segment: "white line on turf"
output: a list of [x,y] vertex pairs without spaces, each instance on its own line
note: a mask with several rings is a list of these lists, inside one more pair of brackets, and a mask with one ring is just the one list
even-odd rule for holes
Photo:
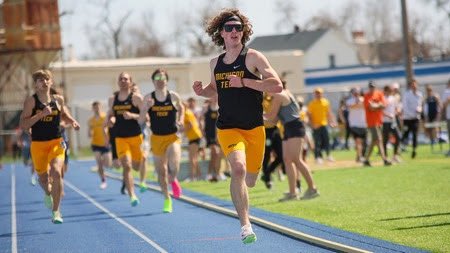
[[16,205],[16,194],[15,190],[16,186],[15,165],[13,163],[11,166],[11,181],[12,179],[11,188],[11,252],[13,253],[17,253],[17,234]]
[[137,235],[160,252],[163,253],[167,253],[167,251],[161,247],[156,243],[150,239],[141,232],[131,225],[110,211],[78,188],[66,180],[64,180],[66,185],[73,190],[88,200],[98,208],[120,223],[127,228]]

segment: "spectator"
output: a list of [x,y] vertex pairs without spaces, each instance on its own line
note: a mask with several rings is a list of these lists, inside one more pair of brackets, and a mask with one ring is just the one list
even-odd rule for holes
[[301,198],[305,200],[318,197],[319,193],[311,174],[308,166],[301,157],[305,134],[305,130],[303,122],[300,119],[300,109],[298,104],[291,92],[286,87],[286,82],[282,80],[283,87],[283,91],[273,95],[273,103],[272,101],[270,112],[266,114],[264,114],[267,120],[273,122],[279,119],[283,125],[284,130],[283,143],[283,160],[286,167],[286,173],[288,177],[289,193],[278,201],[286,201],[298,199],[297,187],[296,186],[298,175],[300,172],[307,182],[308,188],[307,190]]
[[427,97],[425,98],[424,109],[424,118],[425,122],[424,127],[426,133],[430,139],[431,150],[433,150],[434,144],[437,140],[438,142],[437,136],[439,124],[440,114],[440,100],[438,96],[433,92],[432,86],[428,84],[426,88]]
[[450,78],[447,83],[447,87],[444,92],[442,96],[442,107],[446,112],[446,117],[445,117],[447,125],[447,132],[449,147],[449,149],[447,153],[447,157],[450,157]]
[[348,123],[355,142],[356,156],[356,162],[364,162],[364,147],[366,147],[367,131],[367,127],[365,111],[364,106],[364,97],[362,97],[358,88],[352,88],[350,92],[351,96],[346,100],[346,106],[349,112],[348,119]]
[[336,126],[333,115],[331,110],[329,101],[323,97],[323,88],[316,88],[314,91],[315,98],[309,103],[308,108],[308,115],[310,120],[310,124],[313,129],[313,136],[315,148],[314,154],[316,162],[320,164],[323,162],[322,157],[322,149],[326,152],[328,161],[332,162],[335,160],[330,156],[329,134],[327,128],[328,124],[332,127]]
[[406,143],[411,131],[413,138],[413,149],[411,154],[411,158],[415,159],[416,155],[417,141],[417,136],[419,128],[419,120],[422,112],[423,96],[421,92],[417,90],[417,81],[413,79],[410,81],[408,89],[405,93],[402,100],[403,108],[403,120],[405,129],[403,133],[402,141],[405,141]]
[[341,99],[340,104],[338,110],[338,121],[340,134],[341,136],[343,131],[344,139],[344,145],[343,149],[349,150],[348,142],[351,132],[348,119],[349,115],[349,109],[346,104],[346,100],[348,100],[348,97],[344,97],[346,98]]
[[386,105],[385,97],[381,91],[377,90],[375,85],[371,80],[368,85],[370,90],[364,95],[364,104],[366,115],[366,121],[369,131],[371,135],[371,142],[365,154],[364,166],[371,166],[369,159],[375,145],[377,145],[379,149],[381,155],[385,166],[391,165],[391,162],[387,160],[383,146],[381,129],[383,121],[383,110]]
[[383,146],[387,157],[388,157],[387,144],[388,143],[390,134],[394,135],[395,140],[394,145],[394,152],[392,161],[396,162],[400,162],[399,153],[400,137],[400,133],[398,128],[397,123],[395,118],[399,109],[398,102],[393,93],[393,89],[389,86],[384,86],[384,93],[386,101],[386,106],[383,111]]
[[199,180],[202,178],[200,165],[199,162],[199,152],[200,142],[203,137],[200,125],[197,118],[194,113],[196,109],[196,100],[192,97],[187,100],[187,104],[185,104],[184,127],[184,131],[186,136],[188,140],[188,147],[190,170],[190,180],[193,181]]
[[[265,119],[264,124],[266,136],[265,145],[265,150],[263,162],[263,173],[261,177],[262,181],[264,181],[265,185],[268,189],[272,189],[272,184],[271,175],[280,164],[283,168],[283,171],[285,171],[285,167],[283,161],[282,144],[282,140],[278,126],[277,122],[272,122]],[[273,96],[267,93],[264,93],[263,102],[263,109],[264,113],[269,113],[270,111],[273,99]],[[273,154],[274,158],[272,162],[270,162]]]
[[224,179],[224,175],[220,173],[221,152],[220,147],[217,140],[217,133],[216,124],[218,116],[218,106],[217,97],[213,97],[208,100],[205,100],[206,105],[203,112],[201,116],[201,120],[204,132],[204,136],[206,140],[206,145],[210,151],[210,158],[208,166],[208,172],[210,175],[209,181],[214,182]]

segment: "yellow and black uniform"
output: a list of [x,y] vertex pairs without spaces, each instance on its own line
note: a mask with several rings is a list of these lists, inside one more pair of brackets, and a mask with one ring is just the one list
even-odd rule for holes
[[206,140],[207,146],[214,145],[212,144],[217,144],[217,137],[216,124],[218,116],[218,110],[213,110],[209,105],[208,108],[204,115],[204,129]]
[[91,148],[93,152],[99,152],[102,154],[109,152],[109,148],[106,144],[106,138],[104,130],[105,126],[104,125],[106,118],[106,114],[102,114],[98,116],[100,117],[94,116],[90,118],[88,123],[92,134],[91,138]]
[[[30,149],[34,167],[36,171],[40,175],[47,172],[51,160],[58,158],[64,161],[64,154],[66,147],[65,143],[61,136],[60,124],[61,112],[58,108],[56,100],[52,97],[52,99],[48,105],[52,111],[50,115],[44,117],[35,123],[31,128],[31,136],[32,140]],[[32,116],[33,116],[41,112],[46,106],[39,100],[37,95],[34,93],[33,97],[35,101],[35,105],[32,111]]]
[[247,171],[254,173],[258,173],[261,167],[264,151],[265,133],[263,123],[263,112],[262,103],[263,97],[262,92],[245,87],[241,88],[233,88],[229,86],[228,76],[235,75],[242,78],[260,80],[260,78],[249,71],[246,66],[245,61],[248,50],[245,46],[240,54],[232,64],[225,64],[223,60],[225,53],[219,56],[214,72],[218,96],[219,111],[219,115],[217,123],[217,134],[219,143],[223,151],[226,156],[233,151],[238,150],[245,150],[246,155]]
[[148,109],[148,113],[150,120],[150,128],[152,132],[151,139],[151,149],[154,155],[158,156],[162,156],[170,145],[175,142],[181,142],[180,138],[176,134],[178,130],[176,123],[177,119],[177,110],[173,103],[171,99],[170,90],[164,101],[158,101],[156,98],[155,92],[151,92],[151,96],[154,101],[154,105]]
[[118,158],[120,158],[126,155],[131,155],[132,160],[136,162],[140,162],[143,157],[141,146],[143,139],[141,129],[137,121],[138,120],[130,119],[128,120],[123,117],[124,112],[128,111],[129,112],[139,114],[139,109],[133,105],[132,101],[133,93],[130,93],[128,97],[123,101],[118,100],[118,93],[114,96],[113,108],[113,112],[116,119],[115,126],[115,131],[116,136],[115,140],[116,144],[116,150]]
[[[189,144],[195,143],[200,144],[200,141],[203,136],[196,117],[194,113],[188,108],[186,108],[185,112],[184,123],[186,131],[185,133],[188,140]],[[191,126],[187,130],[187,124]]]

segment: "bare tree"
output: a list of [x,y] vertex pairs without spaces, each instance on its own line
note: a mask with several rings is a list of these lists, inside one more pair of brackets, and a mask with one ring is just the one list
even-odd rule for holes
[[[432,0],[432,1],[435,5],[437,9],[442,11],[446,13],[450,21],[450,0]],[[429,0],[422,0],[426,3],[428,3],[431,1]]]
[[215,13],[217,9],[220,9],[220,3],[216,0],[212,0],[207,4],[201,7],[197,8],[199,11],[196,12],[195,16],[192,17],[188,16],[184,23],[183,29],[188,32],[190,37],[188,44],[191,51],[192,55],[196,56],[209,55],[218,50],[215,45],[211,42],[211,38],[205,33],[205,27],[206,23]]
[[299,26],[296,24],[297,12],[298,14],[298,9],[295,2],[291,0],[277,0],[275,4],[275,11],[278,15],[279,17],[278,21],[276,23],[276,29],[280,31],[286,30],[287,29],[291,30]]
[[101,10],[99,17],[99,22],[93,27],[87,25],[88,33],[90,42],[95,44],[100,43],[104,49],[103,51],[107,50],[107,52],[101,52],[100,55],[105,53],[109,56],[108,52],[112,49],[114,54],[114,58],[120,58],[120,53],[121,35],[123,31],[124,26],[129,17],[131,16],[132,12],[131,10],[127,11],[126,14],[119,18],[117,23],[111,20],[111,5],[114,1],[103,0],[101,1],[96,1],[91,3]]
[[305,30],[328,29],[338,29],[344,32],[348,39],[351,39],[351,33],[356,29],[361,29],[360,20],[361,20],[360,13],[360,3],[355,1],[351,1],[344,5],[341,10],[335,10],[333,16],[330,12],[322,10],[316,15],[307,20],[303,26]]
[[157,56],[168,56],[165,50],[164,41],[160,38],[159,38],[155,32],[153,19],[154,15],[152,11],[149,11],[141,15],[142,17],[141,22],[139,26],[134,26],[125,30],[125,35],[122,39],[121,55],[128,57],[134,57]]
[[395,40],[400,38],[400,33],[394,31],[400,31],[399,20],[400,20],[399,15],[395,15],[393,4],[393,1],[387,0],[369,0],[366,4],[364,13],[368,24],[367,28],[368,39],[372,41],[378,42],[382,42]]
[[316,15],[307,20],[307,21],[303,26],[304,30],[308,30],[327,29],[336,29],[341,28],[340,24],[338,19],[334,17],[329,13],[325,11],[321,11]]

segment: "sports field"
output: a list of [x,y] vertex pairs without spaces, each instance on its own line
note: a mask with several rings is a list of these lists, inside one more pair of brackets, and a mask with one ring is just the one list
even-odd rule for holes
[[[337,151],[332,153],[337,162],[330,164],[316,165],[311,161],[315,179],[321,194],[319,198],[307,201],[277,202],[287,188],[287,180],[281,181],[275,176],[273,189],[269,192],[261,181],[250,192],[250,203],[252,207],[313,221],[333,227],[433,252],[450,252],[450,158],[446,158],[441,152],[431,153],[429,146],[421,146],[418,150],[418,157],[414,160],[410,160],[408,152],[402,154],[404,162],[388,167],[381,166],[381,159],[373,156],[374,167],[366,168],[354,162],[354,151]],[[205,181],[182,183],[184,188],[221,199],[230,201],[229,182],[222,181],[217,183],[212,183]],[[80,157],[91,154],[85,151],[80,153]],[[149,172],[150,181],[154,181],[153,173]],[[302,181],[303,191],[306,184]]]
[[[278,200],[287,189],[287,182],[274,179],[275,185],[269,192],[260,181],[256,187],[250,191],[250,203],[253,207],[310,220],[338,228],[434,252],[450,252],[450,158],[445,158],[442,153],[432,153],[429,146],[421,146],[418,151],[418,156],[415,160],[411,160],[408,153],[403,153],[404,162],[390,167],[381,166],[381,160],[373,155],[376,166],[369,168],[360,166],[353,161],[354,151],[338,151],[333,153],[336,163],[345,166],[344,168],[333,165],[314,166],[314,176],[322,197],[308,201],[295,201],[279,203]],[[230,200],[230,196],[227,182],[212,183],[201,181],[182,184],[185,188],[214,196],[221,199]]]

